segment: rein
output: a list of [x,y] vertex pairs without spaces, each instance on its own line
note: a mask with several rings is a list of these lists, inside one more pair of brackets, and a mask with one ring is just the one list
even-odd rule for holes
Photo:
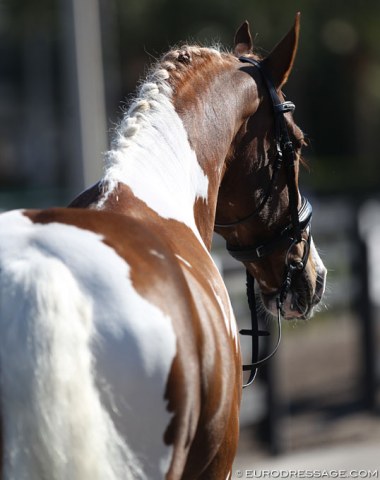
[[[216,228],[230,228],[244,223],[258,215],[270,198],[280,170],[283,164],[286,170],[286,181],[289,199],[289,210],[291,222],[271,240],[261,245],[237,246],[227,243],[227,251],[236,259],[243,262],[254,262],[270,255],[279,248],[286,248],[284,280],[280,288],[276,299],[277,311],[278,339],[272,352],[263,359],[258,360],[259,336],[269,336],[269,332],[259,330],[253,276],[247,271],[247,294],[251,317],[251,329],[242,329],[239,334],[251,336],[252,342],[252,359],[250,364],[243,365],[243,371],[250,371],[248,382],[242,387],[244,388],[252,384],[256,376],[258,367],[270,359],[277,352],[281,339],[281,317],[284,316],[283,306],[292,284],[293,276],[298,272],[302,272],[306,265],[310,251],[312,206],[306,198],[302,197],[300,206],[298,209],[298,192],[295,167],[296,155],[294,147],[289,135],[284,113],[294,111],[295,105],[289,101],[281,102],[276,90],[274,83],[261,63],[253,59],[243,56],[238,59],[244,63],[249,63],[257,68],[263,79],[272,101],[275,128],[276,156],[273,166],[273,172],[267,189],[256,209],[247,216],[229,223],[215,223]],[[295,260],[291,258],[294,246],[304,243],[304,253],[301,260]],[[306,240],[302,235],[305,231],[308,235]]]

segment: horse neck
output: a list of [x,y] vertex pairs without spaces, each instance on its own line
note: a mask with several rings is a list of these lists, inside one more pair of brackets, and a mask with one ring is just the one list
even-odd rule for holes
[[[164,219],[176,220],[191,228],[199,239],[210,249],[213,230],[217,197],[224,163],[234,136],[241,123],[240,112],[236,110],[236,95],[234,85],[226,88],[226,78],[231,78],[231,60],[224,65],[221,56],[216,66],[208,68],[207,76],[209,84],[205,86],[205,71],[198,72],[193,66],[187,80],[175,83],[175,75],[164,68],[157,69],[148,82],[143,84],[138,98],[134,101],[120,125],[110,151],[106,155],[106,173],[101,182],[103,193],[97,201],[97,208],[110,209],[130,215],[132,202],[121,197],[134,197],[142,201],[148,210],[153,211]],[[140,207],[139,218],[143,214]]]

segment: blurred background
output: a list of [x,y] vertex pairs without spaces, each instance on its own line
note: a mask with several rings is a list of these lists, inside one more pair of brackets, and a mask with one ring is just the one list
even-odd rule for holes
[[[284,466],[289,455],[301,455],[300,465],[313,465],[322,454],[322,466],[338,460],[343,469],[358,451],[367,469],[377,462],[373,448],[380,440],[379,378],[380,312],[380,152],[380,2],[376,0],[355,1],[351,0],[290,0],[286,1],[226,0],[0,0],[0,209],[65,205],[79,191],[97,180],[101,174],[101,159],[122,109],[151,62],[172,45],[185,41],[232,46],[234,32],[245,19],[249,19],[256,46],[263,53],[270,51],[291,26],[296,12],[301,11],[301,39],[295,67],[284,93],[297,105],[295,120],[308,135],[310,146],[304,153],[309,167],[302,171],[301,185],[314,206],[313,228],[315,241],[329,270],[328,288],[324,308],[311,322],[287,323],[279,353],[267,367],[261,370],[254,386],[244,391],[241,420],[242,428],[241,442],[236,467],[252,468],[270,455],[278,455]],[[226,256],[221,238],[215,238],[214,253],[223,271],[240,326],[248,326],[244,272],[237,263]],[[249,362],[249,346],[243,342],[243,349]],[[270,344],[262,347],[264,353],[272,348]]]

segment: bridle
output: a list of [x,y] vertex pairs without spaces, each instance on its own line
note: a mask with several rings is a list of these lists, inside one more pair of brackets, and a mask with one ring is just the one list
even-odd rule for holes
[[[294,111],[295,105],[289,101],[281,102],[276,90],[274,83],[262,63],[253,59],[242,56],[239,61],[255,66],[261,74],[272,101],[275,131],[276,157],[274,162],[272,175],[267,189],[257,207],[249,215],[229,223],[215,223],[216,228],[231,228],[247,222],[258,215],[270,198],[279,173],[284,164],[289,201],[289,209],[291,222],[272,239],[266,243],[258,245],[238,246],[227,243],[227,251],[236,259],[243,262],[254,262],[262,259],[270,255],[279,249],[286,249],[284,280],[278,292],[276,300],[277,306],[278,339],[274,348],[270,355],[258,361],[258,337],[270,335],[265,331],[259,331],[254,290],[254,279],[247,269],[247,293],[251,316],[252,329],[248,330],[241,330],[240,334],[252,336],[252,363],[243,366],[243,371],[250,371],[249,379],[245,387],[253,383],[257,372],[257,368],[272,357],[277,351],[281,338],[281,318],[284,314],[283,305],[289,292],[295,273],[304,271],[310,251],[312,207],[306,198],[302,196],[300,208],[298,205],[299,201],[295,166],[296,154],[293,144],[290,138],[284,113]],[[305,245],[302,259],[295,260],[292,254],[295,246],[301,243]],[[307,232],[307,240],[303,236],[303,232]]]

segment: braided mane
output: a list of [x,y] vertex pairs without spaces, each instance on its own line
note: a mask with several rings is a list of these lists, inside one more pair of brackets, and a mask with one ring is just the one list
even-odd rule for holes
[[[141,83],[136,96],[125,111],[123,117],[115,130],[114,137],[111,143],[111,149],[104,154],[105,173],[101,181],[102,189],[105,195],[98,206],[102,206],[110,193],[116,189],[118,183],[130,175],[134,161],[144,156],[143,150],[153,146],[155,150],[160,142],[162,152],[167,150],[169,158],[175,149],[177,157],[180,151],[185,156],[193,156],[187,134],[173,106],[172,100],[177,87],[184,84],[191,75],[210,67],[211,62],[222,66],[223,62],[234,57],[230,54],[221,52],[219,48],[208,48],[188,45],[169,51],[152,67],[145,80]],[[198,194],[202,197],[206,196],[205,185]],[[154,152],[149,151],[149,156],[154,159]],[[154,161],[150,165],[154,168]]]
[[222,53],[218,47],[212,48],[185,45],[181,47],[171,50],[162,56],[161,60],[154,64],[146,78],[142,83],[135,98],[130,104],[116,130],[116,134],[112,142],[112,149],[126,148],[131,145],[135,136],[139,131],[149,120],[149,113],[157,108],[157,101],[164,96],[171,98],[177,84],[182,83],[193,69],[202,67],[216,61],[221,62],[232,55],[228,53]]

